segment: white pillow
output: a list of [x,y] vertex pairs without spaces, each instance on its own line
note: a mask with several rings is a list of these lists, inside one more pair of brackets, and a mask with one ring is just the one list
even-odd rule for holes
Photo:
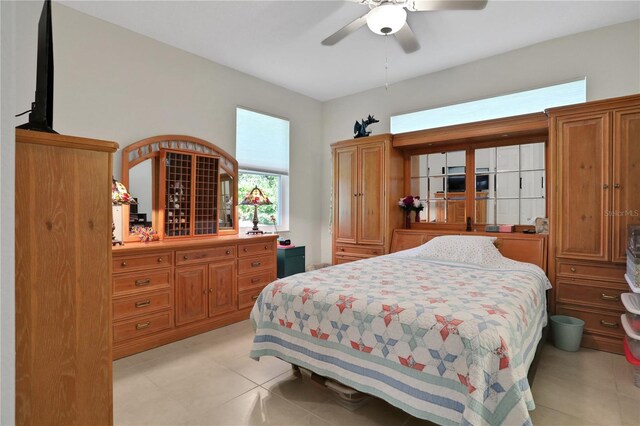
[[468,264],[478,265],[490,268],[495,267],[503,261],[503,257],[494,244],[496,237],[476,236],[439,236],[420,246],[420,257],[429,259],[449,261]]

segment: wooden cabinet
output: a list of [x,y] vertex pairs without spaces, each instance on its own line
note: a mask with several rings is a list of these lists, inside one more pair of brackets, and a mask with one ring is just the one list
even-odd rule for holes
[[114,247],[113,302],[114,357],[118,358],[246,319],[260,291],[276,279],[276,235],[246,236],[229,235],[197,240],[173,240],[148,243],[129,243],[121,247]]
[[548,111],[551,122],[550,142],[552,167],[555,175],[557,192],[552,192],[551,230],[554,235],[555,257],[550,277],[555,285],[555,311],[579,317],[586,321],[583,346],[621,353],[623,332],[619,323],[619,314],[625,310],[619,300],[619,294],[628,289],[624,279],[624,269],[627,225],[640,222],[640,95],[587,103],[580,105],[552,109]]
[[[403,214],[397,203],[402,196],[404,166],[402,155],[391,146],[392,136],[387,134],[359,139],[339,142],[332,145],[334,166],[333,260],[335,264],[340,257],[342,263],[347,260],[354,260],[375,255],[388,253],[392,229],[402,226]],[[367,253],[357,250],[363,246],[367,248]]]
[[16,298],[16,425],[64,424],[69,425],[109,425],[113,423],[112,407],[111,318],[110,308],[111,242],[111,200],[112,154],[118,148],[116,143],[22,130],[16,130],[16,208],[15,212]]

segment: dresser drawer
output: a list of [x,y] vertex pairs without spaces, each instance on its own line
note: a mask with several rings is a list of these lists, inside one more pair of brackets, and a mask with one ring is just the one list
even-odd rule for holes
[[263,243],[239,244],[238,247],[238,257],[243,257],[268,254],[273,254],[275,250],[275,242],[265,242]]
[[236,254],[236,247],[231,245],[229,246],[222,246],[211,248],[196,250],[176,251],[176,264],[180,265],[198,263],[205,261],[212,260],[228,259],[235,258]]
[[336,244],[336,257],[346,255],[346,256],[355,255],[363,258],[377,256],[384,254],[384,248],[381,246],[357,246]]
[[119,257],[114,257],[112,261],[114,274],[124,272],[156,268],[162,268],[172,266],[172,252],[163,253],[127,256]]
[[557,261],[557,275],[565,277],[576,278],[596,279],[619,282],[624,283],[624,268],[593,264],[584,264],[562,261]]
[[252,274],[258,272],[272,270],[271,273],[273,273],[275,268],[275,259],[273,255],[264,256],[248,258],[238,259],[238,273],[242,275],[251,273]]
[[595,310],[584,310],[576,309],[564,306],[557,306],[557,313],[561,315],[565,315],[579,318],[585,321],[585,331],[594,333],[610,335],[618,337],[623,337],[625,333],[620,322],[620,313],[602,313]]
[[142,291],[153,290],[157,290],[171,287],[172,277],[170,268],[162,270],[157,270],[145,271],[128,274],[120,274],[113,277],[113,296],[118,296],[137,293]]
[[248,308],[252,308],[264,286],[261,288],[254,289],[252,290],[239,293],[238,302],[238,309],[243,309]]
[[139,295],[113,300],[113,319],[117,320],[142,314],[146,314],[172,308],[172,292],[168,290],[163,291],[147,292]]
[[624,308],[620,299],[620,295],[626,292],[625,289],[600,286],[598,282],[592,282],[562,279],[558,278],[556,284],[557,301],[560,303],[565,303],[598,307],[624,312]]
[[113,330],[113,336],[114,342],[119,342],[152,334],[164,330],[169,329],[173,327],[173,314],[172,310],[168,310],[114,323]]
[[274,280],[273,271],[265,271],[267,272],[257,273],[259,274],[242,276],[238,278],[238,291],[242,291],[254,289],[258,288],[260,289]]

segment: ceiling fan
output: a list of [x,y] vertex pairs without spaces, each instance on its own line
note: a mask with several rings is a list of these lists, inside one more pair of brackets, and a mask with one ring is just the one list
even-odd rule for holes
[[485,8],[488,0],[351,0],[370,7],[370,11],[345,26],[321,42],[322,45],[330,46],[335,44],[350,34],[354,32],[366,24],[374,33],[382,35],[394,35],[406,53],[411,53],[418,50],[420,46],[413,32],[406,21],[408,11],[412,12],[450,10],[480,10]]

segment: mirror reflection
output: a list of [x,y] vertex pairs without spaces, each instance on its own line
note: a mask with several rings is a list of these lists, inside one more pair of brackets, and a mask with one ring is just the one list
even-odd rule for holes
[[530,144],[481,149],[475,150],[476,178],[476,223],[483,224],[510,224],[533,225],[536,217],[545,217],[546,213],[545,190],[545,144],[542,142]]
[[425,209],[421,215],[421,221],[433,223],[464,223],[466,216],[466,205],[465,201],[466,187],[466,155],[465,151],[452,151],[454,152],[439,153],[411,156],[411,195],[419,194]]
[[220,169],[219,207],[219,228],[222,229],[233,228],[233,211],[234,205],[232,192],[234,187],[233,182],[233,177],[223,169]]
[[130,206],[129,223],[129,229],[131,233],[136,226],[152,226],[153,202],[153,183],[152,160],[148,159],[140,163],[129,169],[129,191],[139,204]]

